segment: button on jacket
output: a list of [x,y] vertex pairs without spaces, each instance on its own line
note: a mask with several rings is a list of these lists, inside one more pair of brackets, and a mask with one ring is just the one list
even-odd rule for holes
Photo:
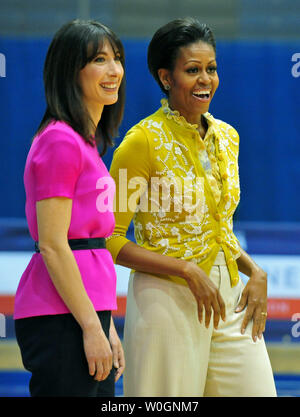
[[[236,285],[239,279],[236,260],[240,255],[240,246],[233,232],[232,218],[239,201],[240,193],[238,165],[239,136],[235,129],[227,123],[216,119],[209,113],[203,114],[209,128],[203,141],[195,125],[188,123],[184,117],[169,108],[167,100],[163,99],[161,107],[153,114],[144,119],[130,129],[114,154],[110,172],[116,183],[115,216],[116,223],[113,235],[107,239],[107,246],[115,262],[121,248],[128,242],[126,234],[132,218],[134,223],[135,237],[137,244],[154,252],[194,262],[208,274],[220,249],[224,251],[232,286]],[[169,276],[160,276],[184,285],[186,281],[179,277]]]

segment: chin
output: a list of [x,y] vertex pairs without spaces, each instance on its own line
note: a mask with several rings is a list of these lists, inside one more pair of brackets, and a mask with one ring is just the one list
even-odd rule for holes
[[102,104],[106,105],[110,105],[115,104],[118,100],[118,96],[114,97],[110,99],[105,100]]

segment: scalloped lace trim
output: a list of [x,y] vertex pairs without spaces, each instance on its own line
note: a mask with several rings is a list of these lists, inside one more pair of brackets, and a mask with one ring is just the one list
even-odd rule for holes
[[180,125],[189,128],[197,129],[198,128],[198,124],[192,124],[188,122],[187,121],[184,116],[180,115],[179,111],[170,109],[167,98],[166,100],[164,97],[161,101],[161,103],[163,111],[167,118],[173,120]]

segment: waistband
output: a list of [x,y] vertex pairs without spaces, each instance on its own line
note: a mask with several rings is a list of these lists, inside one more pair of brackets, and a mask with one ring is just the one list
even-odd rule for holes
[[[69,245],[72,250],[78,250],[99,249],[105,249],[106,247],[105,238],[84,238],[80,239],[69,239],[68,241]],[[39,246],[38,242],[35,242],[35,252],[40,253]]]
[[216,260],[215,258],[214,265],[222,266],[220,265],[227,265],[226,262],[225,255],[223,250],[220,250],[217,255]]

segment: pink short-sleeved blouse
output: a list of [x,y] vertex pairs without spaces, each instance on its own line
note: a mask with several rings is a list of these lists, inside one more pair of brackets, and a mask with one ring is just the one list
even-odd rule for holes
[[[51,122],[41,134],[35,137],[27,158],[24,176],[24,180],[26,195],[26,215],[30,233],[34,241],[38,241],[38,233],[36,211],[36,201],[54,197],[66,197],[72,199],[72,212],[71,221],[68,233],[68,239],[107,237],[113,233],[115,223],[112,205],[115,188],[115,184],[98,153],[97,147],[86,143],[80,135],[64,122]],[[68,309],[57,292],[48,273],[41,254],[35,253],[22,276],[16,292],[14,315],[15,319],[34,316],[68,313]],[[116,310],[116,274],[112,258],[108,250],[104,249],[94,249],[90,250],[77,250],[73,251],[87,293],[93,304],[96,311],[111,310]]]

